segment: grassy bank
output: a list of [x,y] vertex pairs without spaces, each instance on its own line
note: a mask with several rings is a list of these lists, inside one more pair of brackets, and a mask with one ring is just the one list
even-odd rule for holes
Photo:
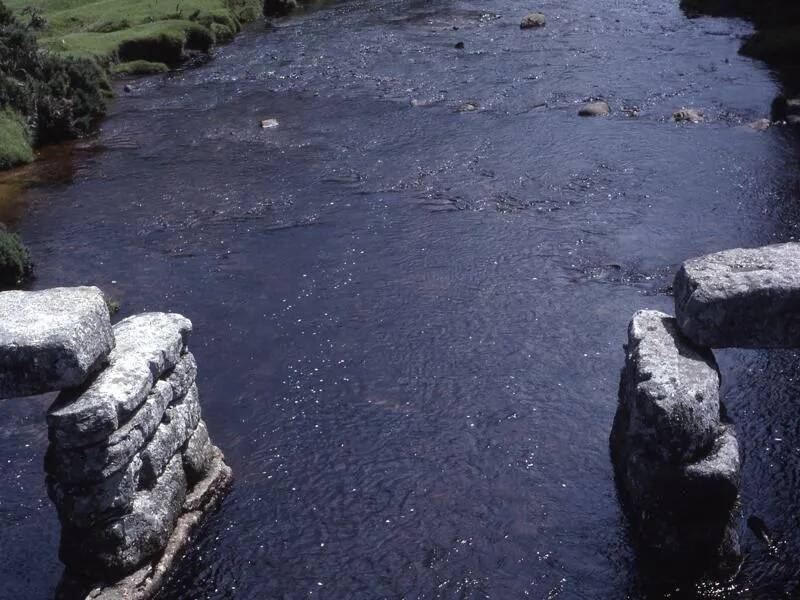
[[193,51],[208,52],[214,45],[230,41],[246,22],[256,19],[262,13],[262,0],[46,0],[0,0],[0,165],[0,171],[33,160],[33,147],[77,137],[86,133],[95,121],[105,113],[105,102],[111,93],[105,75],[129,76],[164,72],[180,63]]
[[[243,23],[253,20],[261,14],[261,0],[151,0],[144,2],[137,0],[7,0],[10,7],[22,17],[27,16],[35,27],[41,47],[64,56],[93,59],[105,67],[120,73],[135,73],[165,69],[154,64],[173,66],[182,61],[187,52],[193,50],[206,52],[215,44],[227,42],[239,31]],[[118,66],[123,63],[136,63],[130,67]]]

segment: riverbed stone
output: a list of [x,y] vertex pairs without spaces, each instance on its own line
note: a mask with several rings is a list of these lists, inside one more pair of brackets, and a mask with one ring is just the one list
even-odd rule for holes
[[748,123],[747,127],[755,131],[763,132],[770,128],[771,124],[770,120],[766,118],[762,118],[755,121]]
[[699,110],[691,108],[683,108],[673,113],[673,120],[677,122],[700,123],[705,119]]
[[800,347],[800,243],[786,243],[757,248],[728,250],[689,260],[682,265],[675,277],[674,293],[677,322],[682,332],[696,344],[716,348],[736,347],[747,348],[787,348]]
[[46,468],[48,473],[63,483],[73,485],[100,481],[127,466],[135,454],[140,451],[153,434],[160,423],[172,398],[172,388],[166,381],[158,381],[145,401],[136,413],[116,431],[106,439],[93,445],[76,448],[63,448],[53,443],[49,446],[46,457]]
[[110,357],[110,365],[84,388],[66,391],[60,395],[48,412],[47,418],[51,439],[64,448],[84,446],[99,442],[116,430],[144,401],[156,379],[177,365],[185,351],[192,325],[190,321],[181,315],[169,313],[146,313],[125,319],[113,327],[116,346]]
[[183,458],[185,471],[190,482],[194,482],[199,480],[205,476],[211,461],[213,454],[213,449],[205,422],[200,420],[197,426],[190,436],[183,451]]
[[609,104],[604,101],[594,101],[586,104],[580,108],[578,114],[585,117],[600,116],[606,116],[610,114],[611,110]]
[[187,442],[197,426],[200,419],[200,408],[197,387],[193,386],[185,396],[172,403],[165,411],[162,422],[158,427],[152,437],[141,451],[141,467],[140,480],[143,486],[150,486],[161,474],[169,462]]
[[181,514],[187,490],[187,485],[180,455],[176,455],[169,463],[154,487],[137,492],[134,497],[132,512],[101,527],[83,528],[63,527],[59,555],[62,561],[70,570],[105,580],[110,576],[126,575],[134,571],[146,561],[163,551],[172,533],[176,521]]
[[520,24],[520,29],[526,29],[537,28],[542,27],[546,25],[546,18],[544,14],[538,12],[534,12],[527,15],[523,17]]
[[679,332],[675,319],[664,313],[650,310],[636,312],[629,325],[625,367],[620,381],[620,410],[627,416],[627,434],[661,462],[679,464],[696,459],[706,453],[720,432],[719,373],[713,356],[710,351],[696,346]]
[[74,287],[70,288],[56,288],[39,291],[8,291],[0,293],[0,398],[18,397],[44,393],[80,385],[105,364],[114,346],[114,342],[108,309],[102,292],[97,287]]
[[49,474],[46,479],[48,495],[57,508],[60,520],[72,526],[83,528],[97,526],[109,520],[129,512],[132,508],[134,495],[139,488],[139,478],[142,461],[139,455],[135,455],[126,467],[97,483],[73,486],[65,485]]

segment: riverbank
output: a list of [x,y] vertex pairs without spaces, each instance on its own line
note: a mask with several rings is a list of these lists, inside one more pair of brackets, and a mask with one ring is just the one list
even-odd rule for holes
[[754,24],[757,31],[746,39],[741,48],[741,54],[764,61],[776,70],[785,86],[787,94],[794,95],[800,93],[800,5],[792,0],[681,0],[681,6],[688,16],[708,15],[712,16],[745,18]]
[[[260,0],[184,0],[176,4],[170,0],[158,0],[144,4],[130,0],[95,1],[90,0],[7,0],[0,37],[11,40],[0,59],[0,96],[5,108],[0,114],[0,171],[30,162],[35,158],[34,148],[50,143],[82,136],[105,112],[105,102],[110,96],[110,88],[102,75],[127,76],[165,72],[197,53],[209,53],[214,46],[230,41],[245,23],[255,20],[262,12]],[[65,100],[50,113],[58,111],[76,113],[66,127],[42,117],[42,99],[56,78],[62,71],[59,100]],[[27,68],[19,70],[20,57],[29,64]]]

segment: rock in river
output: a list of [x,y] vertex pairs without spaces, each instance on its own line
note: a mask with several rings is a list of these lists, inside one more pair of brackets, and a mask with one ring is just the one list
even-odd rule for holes
[[683,333],[697,344],[714,348],[736,347],[749,348],[785,348],[800,347],[800,243],[787,243],[751,249],[733,249],[685,261],[676,275],[674,285],[675,306],[677,322]]
[[546,18],[544,14],[536,12],[527,15],[521,20],[520,27],[523,29],[537,28],[545,26],[546,22]]
[[585,104],[578,112],[579,116],[583,116],[587,117],[594,116],[606,116],[610,114],[611,110],[609,104],[604,101],[596,101]]
[[704,119],[702,115],[698,110],[690,108],[684,108],[673,113],[673,120],[678,123],[682,122],[697,123],[701,123]]
[[720,433],[719,375],[714,357],[709,351],[696,347],[679,332],[675,318],[657,311],[645,310],[634,314],[629,326],[625,366],[620,387],[620,410],[625,417],[627,437],[663,463],[684,463],[695,460],[706,454]]
[[79,385],[105,364],[114,345],[109,313],[102,293],[97,287],[78,287],[74,288],[57,288],[40,291],[9,291],[0,293],[0,398],[24,396],[48,392]]

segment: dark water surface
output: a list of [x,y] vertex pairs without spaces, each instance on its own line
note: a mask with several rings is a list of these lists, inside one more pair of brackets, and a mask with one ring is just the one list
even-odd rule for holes
[[[550,17],[545,30],[520,31],[519,19],[534,6],[509,0],[420,2],[353,0],[297,16],[267,32],[254,26],[201,68],[139,81],[115,103],[97,138],[53,153],[23,175],[33,182],[9,210],[39,263],[36,287],[95,283],[122,302],[122,316],[146,310],[178,310],[193,319],[205,419],[237,476],[233,491],[206,526],[160,599],[435,598],[634,599],[662,597],[636,566],[616,496],[607,446],[628,319],[638,308],[672,309],[667,289],[677,264],[688,257],[729,247],[791,240],[797,235],[799,187],[797,146],[785,128],[755,134],[741,124],[765,116],[778,87],[767,68],[735,54],[748,26],[738,21],[685,19],[674,0],[544,0],[535,6]],[[744,452],[742,540],[747,560],[734,585],[705,592],[703,598],[789,598],[800,568],[800,414],[797,353],[720,352],[728,411],[739,428]],[[0,598],[47,599],[59,578],[58,524],[42,483],[46,399],[4,402],[0,410]],[[770,554],[743,525],[752,513],[766,520],[780,546]],[[615,113],[605,120],[576,117],[582,100],[607,98]],[[708,118],[703,125],[676,126],[668,116],[683,105],[700,107]],[[259,129],[259,119],[278,118],[278,129]],[[462,114],[456,108],[469,100],[481,110]]]

